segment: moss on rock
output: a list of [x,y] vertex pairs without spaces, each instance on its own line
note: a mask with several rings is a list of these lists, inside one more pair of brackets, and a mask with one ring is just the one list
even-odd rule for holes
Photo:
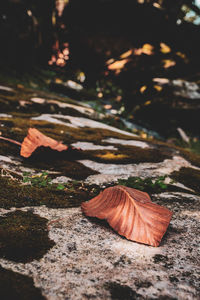
[[181,153],[183,157],[194,165],[198,167],[200,167],[200,155],[197,154],[189,151],[183,150],[181,150]]
[[84,185],[80,182],[69,182],[66,186],[65,190],[58,190],[53,186],[42,188],[35,187],[28,185],[20,185],[19,182],[11,180],[5,177],[0,177],[0,207],[7,209],[13,207],[37,206],[44,205],[48,207],[55,208],[60,208],[79,207],[82,201],[88,200],[97,195],[100,190],[99,186],[93,185]]
[[40,169],[57,172],[57,174],[61,174],[62,176],[66,176],[77,180],[81,180],[86,179],[90,175],[98,174],[98,172],[91,169],[74,160],[83,158],[81,152],[74,150],[70,149],[62,152],[55,151],[47,147],[39,147],[30,158],[23,160],[23,166],[34,169],[39,172],[42,170]]
[[[46,135],[58,141],[63,141],[64,144],[71,144],[78,141],[91,142],[102,144],[102,140],[109,137],[125,139],[132,139],[134,138],[117,132],[105,129],[84,127],[80,128],[75,128],[67,126],[66,119],[66,126],[61,124],[56,124],[46,121],[34,120],[30,119],[35,115],[20,114],[12,113],[13,118],[7,117],[0,117],[1,130],[2,136],[16,140],[20,142],[27,136],[28,128],[32,127],[36,128]],[[9,143],[4,143],[0,140],[0,154],[6,153],[9,154],[13,154],[13,152],[10,148]]]
[[42,295],[40,290],[34,286],[33,280],[30,277],[13,272],[5,269],[0,266],[0,291],[1,299],[5,299],[18,300],[42,300],[46,299]]
[[[87,114],[82,113],[74,108],[72,107],[65,107],[64,103],[69,103],[79,105],[77,102],[67,97],[62,97],[52,93],[48,93],[48,92],[29,89],[23,87],[22,89],[16,89],[11,91],[5,90],[0,89],[0,112],[14,112],[31,114],[52,113],[57,113],[68,114],[72,116],[81,117],[87,117]],[[42,99],[41,104],[30,100],[32,97]]]
[[47,225],[47,219],[38,216],[30,212],[15,211],[7,214],[0,218],[0,256],[4,258],[18,262],[28,262],[34,259],[38,259],[42,258],[45,253],[56,243],[49,239],[46,223]]
[[132,146],[128,146],[114,145],[119,149],[117,150],[91,150],[85,151],[83,152],[87,159],[96,160],[94,161],[105,163],[114,163],[119,164],[132,163],[153,162],[162,162],[164,159],[171,158],[171,155],[161,151],[158,149],[144,149]]
[[180,182],[186,186],[194,190],[198,193],[200,193],[200,171],[192,168],[187,168],[183,167],[178,171],[173,172],[171,175],[172,178],[178,182]]
[[[189,193],[193,193],[185,189],[172,184],[173,182],[166,184],[165,181],[166,176],[160,176],[158,177],[150,177],[146,178],[134,177],[130,177],[127,179],[122,179],[118,180],[118,184],[137,189],[143,191],[152,195],[152,194],[156,194],[164,192],[180,192],[185,193],[183,192]],[[173,198],[174,199],[169,202],[178,201],[178,197],[177,199]],[[194,201],[186,199],[185,201],[192,202]],[[185,199],[181,200],[182,202]]]

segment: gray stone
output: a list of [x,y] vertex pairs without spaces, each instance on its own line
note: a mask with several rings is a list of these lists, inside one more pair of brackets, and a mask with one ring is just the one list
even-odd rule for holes
[[[199,223],[199,215],[194,210],[199,204],[199,196],[194,201],[192,207],[188,206],[186,200],[179,210],[174,212],[173,218],[167,232],[162,241],[160,247],[156,248],[126,240],[117,234],[105,223],[85,217],[79,208],[53,210],[42,207],[35,207],[33,212],[56,222],[49,224],[49,236],[56,244],[41,260],[23,264],[18,264],[1,259],[0,262],[3,267],[32,277],[37,287],[41,288],[44,296],[48,299],[86,299],[90,297],[97,299],[110,299],[113,285],[123,293],[123,286],[128,287],[143,299],[164,299],[168,297],[178,299],[198,299],[198,274],[200,267],[198,263]],[[163,202],[162,195],[156,197],[172,209],[186,196],[183,194],[178,197],[178,202],[170,201],[170,195]]]
[[[200,299],[199,280],[200,269],[199,260],[199,248],[200,222],[199,204],[200,198],[195,191],[176,181],[174,187],[185,189],[185,194],[181,191],[165,192],[152,195],[152,201],[168,208],[173,211],[173,217],[159,247],[153,247],[130,241],[122,237],[112,230],[106,222],[84,216],[81,211],[80,207],[58,208],[49,208],[43,205],[18,208],[14,207],[10,209],[0,208],[0,216],[16,210],[28,211],[48,219],[49,238],[55,242],[55,246],[48,251],[41,259],[32,261],[28,263],[19,263],[0,258],[0,265],[4,268],[31,277],[36,285],[48,300],[113,299],[166,299],[195,300]],[[93,159],[75,158],[80,164],[98,172],[98,174],[88,176],[85,180],[78,182],[80,186],[84,185],[89,189],[88,185],[95,184],[100,185],[102,189],[107,184],[113,184],[119,179],[126,179],[130,176],[145,178],[167,175],[166,184],[170,182],[170,175],[175,171],[179,171],[182,167],[199,169],[181,155],[180,151],[172,149],[167,145],[140,140],[136,135],[89,118],[78,117],[62,114],[62,109],[69,108],[92,116],[94,110],[76,102],[69,102],[64,98],[52,96],[43,92],[29,91],[27,97],[23,98],[25,91],[23,89],[23,95],[17,94],[19,101],[29,101],[31,105],[48,103],[48,98],[52,105],[58,103],[60,113],[51,114],[39,113],[31,117],[31,124],[40,130],[46,129],[50,133],[52,128],[63,126],[72,131],[71,135],[73,139],[72,145],[85,150],[102,151],[114,153],[118,150],[115,144],[120,144],[121,151],[127,147],[132,147],[133,151],[150,151],[158,148],[161,152],[169,148],[174,155],[158,163],[142,162],[137,164],[129,163],[101,163],[93,157]],[[0,158],[1,177],[18,180],[19,185],[23,183],[18,178],[26,171],[34,175],[46,171],[55,178],[51,181],[56,184],[68,184],[72,177],[64,176],[60,171],[52,170],[53,160],[39,170],[34,164],[28,163],[17,154],[6,154],[3,148]],[[105,137],[96,140],[88,141],[89,133],[85,141],[74,138],[72,134],[76,129],[79,133],[85,129],[94,129],[98,133],[99,129],[107,129]],[[22,116],[22,122],[11,129],[20,133],[21,140],[25,135],[29,125],[24,123],[24,110]],[[0,114],[0,121],[5,129],[4,122],[14,121],[15,116]],[[58,191],[66,202],[71,196],[63,191]],[[71,187],[70,193],[77,192],[79,186]],[[56,140],[62,140],[62,132]],[[67,159],[66,165],[71,162]],[[83,190],[84,196],[87,191]]]

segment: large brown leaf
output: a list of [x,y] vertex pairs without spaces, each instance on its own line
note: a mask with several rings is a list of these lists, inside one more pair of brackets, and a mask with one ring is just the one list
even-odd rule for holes
[[33,152],[40,146],[49,147],[54,150],[61,151],[69,149],[67,148],[69,147],[51,138],[46,136],[43,134],[38,130],[34,128],[29,128],[27,138],[26,136],[21,146],[21,148],[20,155],[27,158],[30,157]]
[[130,240],[154,246],[158,246],[163,236],[166,231],[173,213],[168,209],[151,202],[151,200],[148,194],[135,189],[118,185],[116,186],[107,188],[97,196],[89,201],[82,203],[82,210],[87,216],[100,218],[101,219],[106,219],[110,226],[121,235]]

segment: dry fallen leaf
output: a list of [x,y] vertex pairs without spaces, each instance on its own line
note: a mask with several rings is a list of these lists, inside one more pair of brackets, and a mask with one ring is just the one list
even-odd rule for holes
[[22,143],[21,148],[20,155],[27,158],[31,156],[31,155],[38,147],[42,146],[46,147],[50,147],[51,149],[56,150],[60,152],[68,149],[68,146],[65,145],[51,138],[46,136],[36,129],[34,128],[29,128],[27,138],[26,136],[24,140]]
[[118,185],[116,186],[107,188],[97,196],[89,201],[82,203],[82,210],[87,216],[94,217],[101,219],[106,219],[110,226],[121,235],[126,237],[127,239],[141,243],[147,244],[153,246],[158,246],[163,236],[166,231],[173,213],[168,209],[151,202],[150,196],[146,193],[135,189]]

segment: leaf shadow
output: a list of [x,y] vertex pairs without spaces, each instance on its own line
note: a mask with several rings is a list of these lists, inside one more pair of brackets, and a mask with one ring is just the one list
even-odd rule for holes
[[[104,229],[111,232],[116,236],[120,237],[123,240],[125,240],[132,243],[136,243],[142,245],[152,248],[156,248],[155,247],[147,244],[135,241],[130,240],[126,238],[126,237],[119,234],[111,227],[107,221],[103,219],[99,219],[95,217],[90,217],[86,216],[83,214],[89,222],[94,224],[95,225],[99,226]],[[169,227],[163,237],[159,245],[159,247],[161,246],[165,246],[168,242],[170,236],[173,231],[174,231],[172,225],[169,225]]]

